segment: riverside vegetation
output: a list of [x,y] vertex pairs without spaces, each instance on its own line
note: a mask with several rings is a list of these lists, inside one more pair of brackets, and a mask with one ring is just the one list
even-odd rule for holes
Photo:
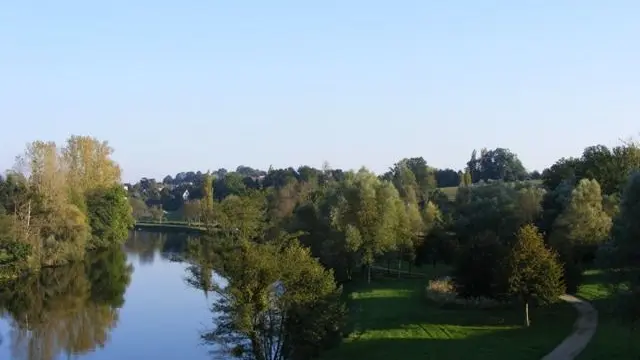
[[87,250],[104,248],[123,242],[133,222],[130,206],[121,183],[119,166],[110,158],[113,150],[106,143],[90,137],[71,136],[62,148],[52,142],[36,141],[26,146],[24,154],[18,156],[13,170],[8,172],[5,178],[0,179],[0,277],[13,277],[24,271],[37,271],[42,267],[55,266],[83,259]]
[[[567,304],[558,304],[558,296],[566,292],[585,294],[585,269],[600,267],[602,288],[606,288],[612,326],[634,336],[640,290],[634,265],[640,253],[640,229],[637,224],[640,195],[640,147],[630,142],[610,149],[601,145],[586,148],[580,158],[561,159],[543,172],[527,172],[515,154],[504,148],[474,152],[463,171],[431,168],[422,157],[403,159],[379,176],[363,168],[357,171],[306,167],[262,171],[242,166],[235,171],[191,172],[168,176],[161,182],[145,178],[134,184],[126,184],[128,201],[135,219],[170,219],[197,223],[205,232],[188,243],[188,284],[216,295],[212,300],[212,327],[201,336],[224,356],[263,360],[324,358],[328,359],[359,358],[540,359],[569,334],[576,314]],[[33,258],[34,247],[14,244],[30,244],[11,224],[25,224],[20,206],[7,206],[3,220],[13,236],[3,236],[5,265]],[[118,239],[108,234],[119,226],[92,226],[91,207],[107,207],[123,197],[98,196],[92,201],[88,189],[79,193],[67,190],[65,200],[89,218],[83,222],[88,232],[102,231],[100,239]],[[22,176],[6,177],[3,190],[22,182],[28,190],[36,180],[26,171]],[[114,211],[99,219],[125,219],[124,212]],[[104,247],[113,240],[92,241],[90,236],[86,243]],[[620,341],[603,337],[599,330],[594,341]],[[588,358],[598,351],[591,346],[582,355]],[[45,256],[39,255],[40,264],[56,263]],[[636,349],[627,346],[623,356],[629,358]],[[49,232],[40,229],[38,239],[49,238]],[[222,283],[213,279],[214,273],[226,280]]]

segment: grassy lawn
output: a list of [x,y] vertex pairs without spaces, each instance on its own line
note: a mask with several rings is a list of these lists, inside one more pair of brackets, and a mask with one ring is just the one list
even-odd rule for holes
[[[514,310],[474,310],[466,309],[446,310],[428,303],[422,295],[428,279],[406,279],[382,278],[379,274],[372,284],[354,284],[350,290],[350,316],[352,332],[342,345],[326,353],[323,359],[331,360],[362,359],[372,360],[407,359],[451,360],[460,359],[539,359],[550,351],[570,334],[576,315],[575,309],[566,304],[561,304],[545,309],[534,309],[531,313],[533,324],[528,330],[522,327],[523,318],[521,312]],[[441,272],[441,269],[420,268],[422,273]]]
[[640,358],[640,341],[638,341],[640,334],[637,330],[632,337],[628,326],[624,325],[614,318],[611,312],[615,301],[611,296],[609,289],[605,286],[604,275],[602,272],[595,270],[585,272],[585,280],[583,284],[579,289],[577,296],[589,301],[598,309],[599,313],[598,326],[595,334],[591,341],[583,351],[576,359],[581,360],[589,360],[604,359],[611,360],[634,359]]

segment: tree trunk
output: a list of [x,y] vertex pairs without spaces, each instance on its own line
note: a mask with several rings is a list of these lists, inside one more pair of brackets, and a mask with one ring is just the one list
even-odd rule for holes
[[401,275],[401,268],[402,260],[400,259],[398,259],[398,267],[397,278],[400,279]]
[[524,304],[525,316],[525,326],[528,327],[530,326],[529,311],[529,304],[528,300],[525,300]]
[[391,260],[389,259],[387,259],[387,274],[389,275],[391,274],[390,270],[390,266]]
[[368,265],[367,268],[367,281],[370,285],[371,281],[371,265]]
[[410,261],[408,265],[408,269],[410,274],[412,273],[412,269],[413,261]]

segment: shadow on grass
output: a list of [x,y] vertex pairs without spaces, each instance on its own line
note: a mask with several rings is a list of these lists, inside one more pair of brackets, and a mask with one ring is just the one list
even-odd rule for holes
[[585,349],[576,359],[581,360],[597,360],[601,359],[612,360],[623,360],[640,359],[640,330],[633,331],[630,325],[616,309],[620,304],[613,287],[609,285],[612,279],[606,270],[589,270],[584,273],[583,282],[576,295],[588,301],[598,310],[599,320],[595,335]]
[[577,313],[570,305],[562,303],[546,308],[534,308],[531,312],[533,324],[530,328],[522,328],[523,316],[521,309],[498,309],[490,310],[468,309],[442,309],[424,298],[425,279],[379,279],[371,284],[349,284],[348,291],[352,292],[349,300],[351,333],[342,345],[326,354],[322,359],[499,359],[503,358],[538,359],[550,351],[570,334]]
[[[322,359],[329,360],[347,360],[356,359],[379,360],[399,359],[406,360],[418,359],[439,360],[456,360],[460,359],[493,360],[509,359],[528,360],[538,360],[548,353],[561,342],[564,335],[558,339],[553,336],[531,336],[540,330],[532,331],[528,329],[488,330],[484,333],[466,334],[457,334],[453,331],[449,331],[450,338],[442,338],[440,334],[429,333],[428,328],[421,337],[407,329],[396,333],[397,337],[385,337],[384,333],[371,333],[365,337],[349,339],[338,347],[326,353]],[[549,323],[545,328],[550,329]]]

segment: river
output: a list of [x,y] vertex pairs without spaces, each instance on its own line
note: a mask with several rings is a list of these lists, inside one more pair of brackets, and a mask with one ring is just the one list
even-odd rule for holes
[[0,359],[58,360],[63,359],[101,360],[154,359],[211,359],[211,346],[201,344],[200,334],[212,325],[212,314],[209,310],[213,295],[191,286],[185,281],[189,264],[179,260],[186,249],[187,235],[146,232],[133,232],[121,250],[105,251],[89,256],[85,262],[54,269],[45,269],[37,276],[30,276],[0,290]]

